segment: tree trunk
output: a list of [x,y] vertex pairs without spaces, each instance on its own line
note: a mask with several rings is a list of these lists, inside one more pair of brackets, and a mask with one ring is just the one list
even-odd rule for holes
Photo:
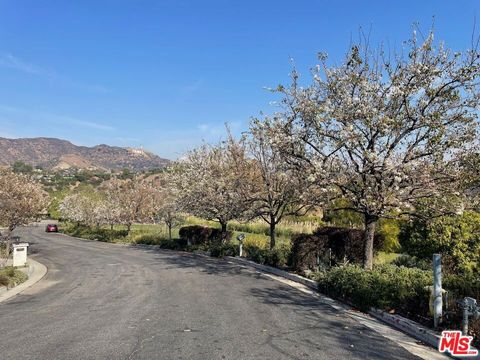
[[172,240],[172,225],[170,224],[167,225],[168,227],[169,240]]
[[221,226],[221,242],[222,244],[226,242],[227,234],[227,222],[220,222]]
[[128,224],[127,225],[127,234],[130,234],[132,224],[130,223]]
[[113,230],[114,226],[114,225],[112,222],[110,225],[110,229]]
[[364,245],[364,269],[368,270],[372,270],[373,266],[373,249],[375,233],[376,225],[378,220],[378,216],[369,215],[365,214],[365,222]]
[[276,243],[276,237],[275,233],[276,225],[275,217],[272,215],[270,215],[270,224],[269,222],[270,228],[270,249],[272,249],[275,247]]

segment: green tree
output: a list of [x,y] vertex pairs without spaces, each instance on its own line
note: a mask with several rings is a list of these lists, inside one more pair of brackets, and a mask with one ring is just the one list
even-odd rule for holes
[[404,224],[401,229],[400,240],[403,249],[409,254],[421,258],[430,259],[434,253],[441,253],[443,256],[443,263],[449,271],[458,271],[467,272],[480,270],[480,213],[469,211],[460,215],[439,217],[430,220],[416,219]]
[[32,166],[21,161],[17,161],[12,164],[12,169],[14,173],[30,173],[33,171],[33,167]]

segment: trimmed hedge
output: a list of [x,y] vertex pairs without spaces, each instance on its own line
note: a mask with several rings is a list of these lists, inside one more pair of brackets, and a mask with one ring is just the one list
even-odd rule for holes
[[257,263],[269,265],[275,267],[285,267],[290,261],[290,257],[291,253],[289,248],[286,246],[280,246],[273,249],[263,249],[253,245],[245,245],[244,249],[246,257]]
[[[317,261],[317,257],[324,258],[328,256],[327,251],[331,249],[331,260],[333,265],[348,263],[361,263],[364,256],[364,230],[335,227],[325,227],[317,229],[313,234],[299,234],[292,237],[292,264],[294,269],[301,272],[307,270],[316,270],[318,266]],[[384,237],[376,233],[374,243],[374,252],[381,250],[383,246]]]
[[[189,226],[185,226],[180,228],[179,233],[180,238],[185,241],[189,240],[191,245],[205,245],[209,243],[222,243],[221,230],[219,229],[205,226],[197,225],[191,225]],[[233,234],[231,231],[227,231],[225,242],[227,242],[231,240]]]
[[372,307],[400,313],[411,318],[428,317],[429,305],[429,292],[427,288],[433,281],[431,272],[418,269],[386,265],[376,266],[372,271],[367,271],[357,265],[348,265],[343,267],[336,267],[318,274],[319,290],[328,295],[350,303],[362,310],[367,311]]

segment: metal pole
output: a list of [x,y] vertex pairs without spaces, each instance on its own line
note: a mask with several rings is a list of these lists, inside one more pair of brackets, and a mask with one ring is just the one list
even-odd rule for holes
[[433,254],[433,264],[434,286],[433,290],[434,292],[434,304],[433,302],[434,310],[434,327],[436,328],[438,327],[442,317],[442,285],[441,262],[441,254]]
[[468,322],[469,310],[468,305],[466,297],[463,301],[463,309],[462,330],[462,334],[465,336],[469,335],[468,334]]
[[241,241],[239,244],[239,257],[242,257],[243,255],[243,244]]

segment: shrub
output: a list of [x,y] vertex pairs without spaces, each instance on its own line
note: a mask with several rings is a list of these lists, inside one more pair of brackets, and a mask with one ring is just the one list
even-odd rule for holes
[[[221,236],[221,230],[216,228],[198,225],[188,225],[180,228],[179,233],[180,238],[186,241],[190,241],[190,245],[205,245],[211,242],[216,242],[220,243],[222,239]],[[227,231],[227,236],[225,241],[229,242],[233,234],[231,231]]]
[[19,284],[22,283],[28,279],[28,276],[23,272],[14,268],[13,266],[9,266],[0,270],[0,285],[11,287]]
[[302,234],[297,234],[292,239],[292,266],[294,270],[302,272],[308,269],[317,269],[317,260],[318,256],[326,251],[326,240],[322,237],[314,235]]
[[[469,272],[465,274],[448,274],[444,276],[442,285],[448,292],[447,305],[449,309],[455,309],[454,311],[450,312],[448,317],[443,325],[447,328],[453,329],[458,327],[458,326],[462,321],[462,313],[458,307],[457,302],[465,297],[472,297],[476,299],[480,299],[480,274],[478,273]],[[474,337],[473,345],[477,347],[480,346],[480,319],[471,318],[469,326],[469,335]]]
[[0,275],[0,286],[3,286],[8,287],[10,283],[10,278],[5,275]]
[[336,267],[320,274],[319,278],[319,290],[329,295],[351,303],[362,310],[366,311],[373,307],[389,311],[398,312],[413,318],[417,316],[427,316],[429,307],[429,293],[426,287],[432,284],[432,276],[430,272],[416,269],[386,265],[376,266],[372,271],[367,271],[355,265],[348,265],[343,267]]
[[290,262],[291,252],[290,247],[286,245],[281,245],[272,249],[268,249],[267,252],[266,263],[271,266],[278,267],[284,267]]
[[3,273],[8,277],[14,277],[16,273],[16,271],[14,267],[12,266],[8,266],[4,268]]
[[392,219],[380,219],[378,229],[378,233],[382,235],[384,239],[383,246],[381,250],[387,252],[400,252],[401,246],[399,240],[400,228],[399,221]]
[[217,244],[213,245],[210,249],[210,254],[213,258],[214,257],[222,258],[226,256],[237,256],[239,253],[239,246],[231,243],[226,243],[228,244]]
[[164,236],[163,236],[159,234],[141,234],[139,235],[134,237],[134,242],[138,244],[153,245],[158,245],[163,240],[165,240]]
[[[316,230],[313,235],[303,234],[296,235],[292,239],[292,265],[296,271],[315,270],[318,266],[318,260],[327,256],[333,265],[338,264],[342,264],[350,262],[355,263],[359,263],[363,260],[364,252],[364,231],[359,229],[353,229],[334,227],[324,227]],[[374,248],[375,253],[383,247],[383,236],[379,234],[375,235]],[[326,255],[329,248],[332,255]]]
[[243,241],[244,247],[245,248],[246,248],[250,246],[252,247],[256,247],[262,249],[267,249],[269,246],[269,238],[266,237],[261,235],[256,235],[248,234],[245,238],[244,243]]
[[427,221],[416,219],[410,222],[403,224],[400,235],[401,247],[408,253],[423,259],[431,259],[434,253],[440,253],[443,255],[442,262],[446,269],[451,272],[459,271],[464,272],[478,271],[480,262],[480,213],[472,212],[466,212],[461,215],[455,216],[446,216]]
[[208,227],[199,225],[191,225],[182,227],[181,227],[179,231],[179,235],[182,240],[189,241],[191,245],[202,244],[208,244],[213,228]]
[[267,256],[267,249],[262,248],[252,245],[244,245],[243,249],[244,249],[246,257],[257,263],[261,264],[265,264]]
[[256,246],[252,245],[244,245],[246,257],[257,263],[269,265],[275,267],[282,267],[286,266],[289,262],[290,256],[290,249],[288,246],[284,245],[271,249],[260,248]]
[[167,239],[162,239],[159,244],[158,244],[160,248],[164,249],[177,250],[184,250],[187,248],[187,244],[186,240],[180,239],[171,239],[173,240]]
[[432,269],[432,264],[430,260],[424,259],[420,259],[414,256],[412,256],[405,254],[401,254],[391,263],[397,266],[403,266],[409,268],[418,268],[424,270],[428,270]]
[[228,231],[226,232],[226,236],[223,240],[222,237],[221,229],[216,228],[212,228],[212,231],[210,236],[209,241],[215,243],[221,243],[223,242],[228,243],[232,239],[233,233],[232,231]]
[[476,299],[480,299],[480,273],[468,273],[466,274],[448,274],[444,276],[443,281],[443,286],[449,293],[449,297],[453,299],[459,300],[465,297],[472,297]]

